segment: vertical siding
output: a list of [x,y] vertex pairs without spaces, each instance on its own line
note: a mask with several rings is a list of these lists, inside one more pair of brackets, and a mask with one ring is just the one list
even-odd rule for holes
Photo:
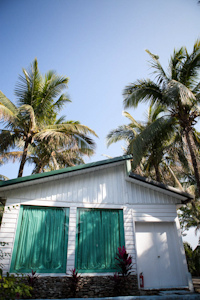
[[76,213],[77,209],[76,207],[72,207],[70,208],[69,225],[68,240],[68,244],[67,261],[67,272],[68,274],[70,270],[74,268],[75,262],[75,251],[76,233]]
[[124,223],[125,241],[125,246],[127,251],[132,257],[133,266],[133,270],[136,271],[136,259],[135,252],[136,254],[135,247],[135,243],[133,227],[133,223],[132,212],[131,208],[127,207],[125,207],[123,211],[124,215]]
[[9,254],[0,262],[3,264],[3,269],[5,274],[8,270],[9,271],[11,260],[12,252],[14,244],[14,240],[17,226],[17,221],[19,212],[20,204],[18,200],[16,199],[10,199],[6,201],[5,210],[4,214],[3,215],[2,222],[0,230],[0,242],[3,242],[8,243],[4,246],[0,245],[0,249],[4,252],[3,253]]
[[124,181],[124,174],[122,166],[117,166],[112,168],[104,169],[97,171],[92,171],[85,174],[54,180],[47,182],[42,183],[31,186],[27,186],[22,189],[11,190],[8,194],[9,197],[12,198],[16,197],[22,200],[24,199],[31,200],[38,200],[55,202],[60,201],[71,203],[98,203],[123,204],[123,193],[122,193]]
[[164,194],[161,189],[160,192],[147,187],[142,186],[135,183],[131,183],[130,181],[126,181],[126,188],[128,191],[128,195],[129,195],[128,199],[128,203],[131,204],[175,204],[178,202],[180,202],[180,200],[175,199],[177,198]]

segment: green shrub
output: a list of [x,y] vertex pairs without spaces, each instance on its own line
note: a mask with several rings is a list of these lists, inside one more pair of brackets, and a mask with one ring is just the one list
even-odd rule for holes
[[22,298],[24,296],[32,297],[31,296],[32,287],[29,286],[24,283],[24,279],[23,274],[20,278],[18,274],[15,276],[8,273],[7,274],[5,277],[2,275],[2,271],[0,268],[0,292],[1,290],[0,296],[0,300],[9,300]]

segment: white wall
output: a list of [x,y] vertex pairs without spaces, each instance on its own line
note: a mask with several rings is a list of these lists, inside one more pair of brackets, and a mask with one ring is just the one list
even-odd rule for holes
[[[0,231],[0,241],[4,241],[10,244],[2,248],[12,255],[20,205],[32,205],[49,206],[70,207],[68,249],[67,270],[74,268],[75,252],[76,220],[76,211],[77,207],[99,208],[110,208],[123,209],[124,215],[124,224],[126,248],[129,254],[133,257],[134,267],[136,272],[136,255],[134,229],[134,221],[174,221],[176,220],[176,204],[178,200],[172,197],[145,187],[140,186],[126,180],[126,168],[124,162],[116,165],[109,165],[92,169],[88,172],[83,172],[76,175],[75,171],[73,175],[55,179],[51,176],[48,182],[44,182],[39,184],[35,182],[31,185],[6,191],[0,195],[7,198],[5,212],[2,221],[2,225]],[[5,271],[9,271],[11,260],[11,256],[3,261]]]

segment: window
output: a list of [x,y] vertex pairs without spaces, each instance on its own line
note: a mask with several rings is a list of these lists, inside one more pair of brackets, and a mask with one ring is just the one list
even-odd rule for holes
[[124,245],[123,210],[105,209],[78,209],[77,218],[77,225],[76,248],[76,260],[75,265],[79,272],[116,272],[115,263],[116,263],[115,258],[117,251],[118,247]]
[[14,248],[12,257],[11,272],[31,272],[31,270],[37,271],[39,273],[62,273],[66,272],[67,246],[69,215],[69,208],[29,206],[21,206]]

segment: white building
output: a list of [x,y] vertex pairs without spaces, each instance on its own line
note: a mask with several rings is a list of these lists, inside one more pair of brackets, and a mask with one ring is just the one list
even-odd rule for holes
[[46,275],[63,276],[74,267],[86,275],[105,275],[115,272],[115,257],[118,247],[125,245],[127,251],[132,257],[136,274],[144,273],[144,288],[165,288],[184,287],[188,286],[188,272],[176,208],[192,199],[191,195],[161,184],[153,182],[132,173],[130,167],[130,155],[116,158],[35,175],[14,179],[0,183],[0,197],[7,200],[0,230],[0,241],[9,243],[1,249],[11,254],[4,261],[4,271],[28,273],[32,269]]

